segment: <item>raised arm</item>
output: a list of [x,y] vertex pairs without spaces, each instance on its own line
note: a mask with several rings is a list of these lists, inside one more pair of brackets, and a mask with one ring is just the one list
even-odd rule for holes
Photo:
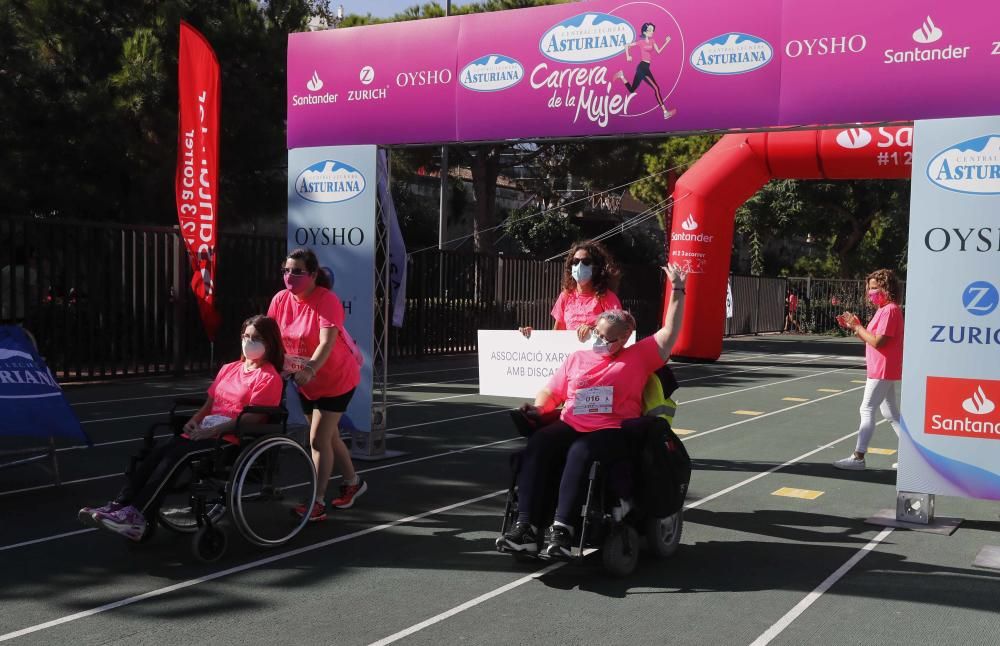
[[685,288],[687,273],[675,264],[669,264],[663,268],[672,286],[671,296],[666,315],[664,326],[653,335],[658,347],[661,358],[665,361],[669,359],[671,351],[679,333],[683,315],[683,306],[685,294]]
[[654,43],[654,47],[656,50],[657,54],[660,54],[666,47],[669,43],[671,39],[669,36],[667,36],[662,46],[659,46]]

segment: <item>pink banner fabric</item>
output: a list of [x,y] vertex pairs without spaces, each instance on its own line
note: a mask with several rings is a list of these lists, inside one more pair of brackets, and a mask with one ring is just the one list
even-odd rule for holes
[[989,82],[1000,70],[999,2],[978,0],[949,4],[934,0],[840,0],[828,4],[790,0],[704,0],[694,3],[677,0],[593,0],[537,8],[290,35],[288,54],[288,148],[371,143],[385,145],[627,135],[984,115],[1000,113],[1000,96]]

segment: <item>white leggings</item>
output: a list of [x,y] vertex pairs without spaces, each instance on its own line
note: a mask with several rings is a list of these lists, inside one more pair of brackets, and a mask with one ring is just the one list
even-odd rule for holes
[[865,453],[875,429],[874,413],[875,407],[880,405],[880,409],[883,416],[890,423],[898,438],[900,434],[899,392],[897,386],[901,381],[867,378],[864,395],[859,411],[861,419],[859,429],[859,435],[856,448],[857,453]]

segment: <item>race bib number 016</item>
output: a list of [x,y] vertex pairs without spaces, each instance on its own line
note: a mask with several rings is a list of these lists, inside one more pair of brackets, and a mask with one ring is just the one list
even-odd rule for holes
[[573,411],[575,415],[600,414],[611,414],[613,407],[613,386],[597,386],[581,389],[576,391],[574,401]]

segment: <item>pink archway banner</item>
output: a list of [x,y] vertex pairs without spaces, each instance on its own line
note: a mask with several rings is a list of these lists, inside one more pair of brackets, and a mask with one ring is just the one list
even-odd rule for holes
[[994,90],[1000,69],[1000,2],[985,0],[945,3],[935,0],[840,0],[820,3],[797,0],[684,0],[593,0],[545,7],[289,35],[288,56],[288,148],[356,144],[400,145],[559,137],[584,137],[956,117],[1000,114],[1000,94]]

